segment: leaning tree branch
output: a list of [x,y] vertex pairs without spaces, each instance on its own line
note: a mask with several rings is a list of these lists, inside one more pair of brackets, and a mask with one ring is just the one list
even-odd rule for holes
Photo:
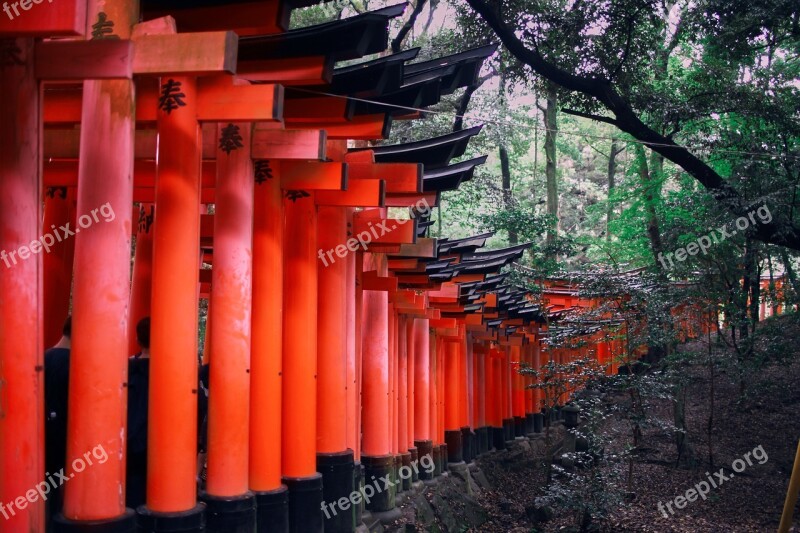
[[393,53],[397,53],[401,51],[402,44],[406,36],[413,28],[417,18],[426,4],[428,0],[418,0],[409,18],[400,30],[396,37],[391,41],[391,48]]
[[618,127],[617,121],[610,117],[606,117],[598,115],[592,114],[570,109],[562,108],[561,111],[566,114],[570,115],[584,118],[613,125]]
[[[615,115],[615,126],[683,169],[705,187],[718,203],[736,215],[742,216],[747,214],[748,204],[738,191],[707,164],[689,151],[646,125],[639,117],[630,104],[613,86],[609,80],[601,77],[575,75],[546,60],[537,50],[530,49],[518,38],[513,29],[504,22],[494,8],[485,0],[466,0],[469,4],[488,24],[500,39],[508,51],[523,63],[528,65],[538,74],[567,90],[580,93],[593,98]],[[754,236],[759,240],[800,250],[800,229],[790,220],[773,218],[771,223],[757,225]]]

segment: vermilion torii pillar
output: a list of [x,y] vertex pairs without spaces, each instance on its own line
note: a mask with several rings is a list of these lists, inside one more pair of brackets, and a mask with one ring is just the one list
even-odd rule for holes
[[[363,327],[362,331],[363,351],[363,425],[362,456],[361,460],[365,470],[365,483],[371,483],[373,475],[376,479],[392,475],[394,459],[390,437],[389,414],[390,385],[389,380],[389,309],[387,292],[378,290],[363,290]],[[367,504],[367,509],[374,512],[387,512],[395,508],[395,489],[393,487],[382,492]],[[378,276],[386,276],[388,270],[385,254],[364,254],[364,271],[377,271]]]
[[149,395],[147,505],[138,511],[142,520],[177,520],[184,512],[197,524],[202,522],[204,506],[196,504],[195,458],[197,427],[197,343],[198,259],[200,208],[200,129],[197,120],[197,94],[195,78],[175,76],[161,80],[166,92],[180,93],[178,100],[161,99],[158,111],[159,147],[155,198],[158,211],[158,222],[154,230],[151,313],[151,353]]
[[279,166],[267,160],[255,161],[255,191],[253,253],[253,288],[251,344],[251,376],[249,489],[255,493],[257,504],[257,525],[269,531],[288,531],[288,490],[281,480],[282,464],[281,436],[282,426],[283,266],[283,193],[281,187]]
[[[348,258],[337,257],[327,264],[318,259],[318,336],[323,341],[318,343],[317,374],[317,392],[319,401],[317,409],[317,468],[323,477],[323,493],[325,502],[336,502],[341,498],[347,499],[354,489],[354,460],[353,451],[347,448],[348,411],[347,407],[348,347],[347,323],[348,305]],[[318,248],[323,251],[334,250],[347,242],[347,213],[345,207],[319,206],[318,211]],[[346,509],[337,507],[336,511],[325,509],[325,530],[335,532],[349,532],[354,530],[355,510],[353,505]]]
[[477,419],[478,449],[480,454],[488,452],[491,447],[490,425],[488,421],[487,380],[487,372],[490,370],[489,351],[483,342],[476,346],[475,355],[477,366],[477,390],[476,392],[478,400],[477,413]]
[[136,326],[141,319],[150,316],[151,312],[152,280],[153,239],[155,216],[155,204],[140,204],[136,236],[133,272],[131,286],[129,332],[129,354],[137,353],[138,347],[136,332]]
[[[418,461],[419,457],[419,451],[415,445],[415,410],[414,398],[415,394],[415,364],[414,341],[414,325],[415,319],[413,315],[406,316],[405,344],[406,343],[407,370],[406,377],[407,383],[406,410],[407,414],[406,427],[406,441],[410,456],[411,461]],[[419,481],[419,475],[418,471],[412,469],[412,475],[409,487],[415,482]]]
[[447,463],[463,463],[461,420],[461,377],[460,372],[463,368],[460,362],[461,355],[458,340],[444,340],[445,376],[445,441],[447,445]]
[[[43,257],[44,297],[44,344],[46,348],[54,345],[61,337],[63,323],[69,312],[72,281],[74,249],[74,239],[61,239],[60,229],[68,223],[70,228],[75,227],[75,208],[74,189],[69,191],[67,187],[52,187],[46,189],[44,203],[44,220],[43,231],[50,234],[54,243]],[[59,238],[55,239],[54,232],[59,231]]]
[[[427,319],[419,318],[413,320],[412,332],[414,347],[414,415],[414,444],[420,458],[427,456],[433,457],[433,444],[430,419],[431,407],[431,377],[429,327]],[[431,479],[432,475],[424,470],[420,470],[419,475],[420,479],[425,480]]]
[[[410,471],[411,453],[408,448],[408,373],[407,320],[404,316],[400,315],[397,322],[398,326],[397,333],[397,372],[396,377],[398,402],[397,415],[398,452],[401,460],[400,466],[408,466]],[[405,490],[411,490],[411,478],[398,479],[398,486]]]
[[[134,86],[131,80],[84,81],[77,203],[78,218],[107,204],[115,214],[113,220],[94,225],[75,235],[72,341],[70,367],[67,464],[101,445],[109,459],[102,464],[97,464],[74,476],[66,486],[63,515],[58,521],[57,530],[64,531],[110,528],[120,531],[131,531],[136,523],[133,511],[125,508],[124,470],[125,466],[126,391],[128,347],[128,312],[130,271],[131,209],[133,192]],[[92,33],[95,20],[113,21],[113,32],[122,39],[128,38],[133,24],[138,20],[138,2],[129,0],[89,2],[87,33]]]
[[[209,529],[213,531],[244,531],[255,526],[255,498],[248,488],[249,463],[250,365],[251,347],[252,257],[254,182],[254,170],[251,155],[251,122],[221,124],[218,127],[216,210],[214,217],[214,251],[211,300],[211,356],[209,382],[208,439],[208,478],[204,500],[209,506]],[[215,512],[225,516],[214,517]]]
[[316,462],[317,414],[317,339],[318,279],[317,212],[314,200],[315,193],[303,190],[286,190],[284,201],[285,223],[284,233],[283,330],[283,382],[282,449],[283,479],[289,490],[289,513],[291,532],[321,532],[323,527],[323,515],[321,507],[323,500],[322,476],[317,472]]
[[22,247],[28,248],[41,234],[40,181],[40,156],[41,101],[38,84],[34,76],[34,39],[0,40],[0,140],[0,282],[0,398],[3,414],[0,418],[0,501],[15,504],[15,512],[3,511],[3,529],[12,532],[44,531],[44,501],[28,502],[24,494],[44,479],[43,442],[43,352],[41,266],[41,255],[21,253]]

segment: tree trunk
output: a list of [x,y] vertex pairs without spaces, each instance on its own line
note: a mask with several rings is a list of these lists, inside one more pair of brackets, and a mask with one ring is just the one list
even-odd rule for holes
[[399,53],[402,49],[403,42],[408,34],[413,28],[417,18],[426,4],[427,0],[418,0],[409,18],[402,27],[395,38],[391,41],[391,48],[393,53]]
[[792,266],[791,259],[788,255],[787,251],[783,248],[779,248],[781,256],[781,261],[783,264],[786,271],[787,276],[794,291],[796,296],[800,295],[800,282],[799,282]]
[[677,465],[681,467],[693,468],[695,463],[695,454],[688,437],[688,431],[686,425],[686,386],[682,384],[676,387],[673,412],[674,418],[674,424],[676,428],[676,444],[678,456]]
[[639,176],[641,185],[643,189],[643,195],[647,217],[647,232],[650,242],[656,266],[656,268],[663,272],[663,266],[659,260],[659,256],[663,251],[663,247],[661,239],[660,230],[655,204],[655,197],[654,193],[655,185],[655,170],[649,168],[644,148],[641,144],[637,144],[635,149]]
[[[499,148],[499,154],[501,165],[503,199],[506,210],[511,210],[513,206],[513,202],[511,184],[511,175],[509,155],[505,145],[501,144]],[[511,246],[518,244],[518,235],[516,231],[512,229],[508,229],[509,243]]]
[[614,212],[611,200],[615,187],[616,158],[618,154],[618,143],[616,138],[612,138],[609,155],[607,172],[608,184],[608,198],[606,228],[606,241],[610,243],[611,237],[611,233],[610,226]]
[[479,86],[476,84],[467,87],[460,101],[453,127],[453,132],[461,131],[463,129],[464,117],[468,109],[472,96]]
[[[553,220],[551,228],[547,233],[546,241],[548,248],[554,246],[558,233],[558,188],[556,179],[557,161],[556,145],[557,127],[557,108],[558,102],[555,84],[548,84],[546,95],[546,107],[544,119],[546,129],[544,145],[546,160],[547,213]],[[552,251],[548,250],[548,255],[553,256]]]

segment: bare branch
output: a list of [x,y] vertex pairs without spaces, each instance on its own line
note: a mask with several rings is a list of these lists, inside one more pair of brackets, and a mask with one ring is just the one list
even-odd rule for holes
[[596,121],[618,126],[617,121],[612,118],[596,115],[575,110],[562,108],[561,111],[569,115],[585,118]]

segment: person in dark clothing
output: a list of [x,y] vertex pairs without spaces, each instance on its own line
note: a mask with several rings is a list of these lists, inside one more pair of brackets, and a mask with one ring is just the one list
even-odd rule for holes
[[141,351],[129,359],[128,380],[128,405],[127,418],[128,430],[127,453],[127,469],[126,506],[133,509],[146,503],[147,443],[150,346],[150,318],[146,317],[138,321],[136,329],[138,343]]
[[[45,351],[44,358],[45,406],[45,466],[47,475],[52,475],[64,469],[66,464],[67,419],[70,351],[71,345],[71,317],[68,316],[62,328],[62,337],[56,345]],[[63,502],[63,486],[51,493],[48,502],[48,522],[56,513],[60,512]]]
[[201,362],[198,371],[198,465],[198,490],[205,490],[206,473],[207,443],[207,425],[208,403],[209,379],[209,365]]

